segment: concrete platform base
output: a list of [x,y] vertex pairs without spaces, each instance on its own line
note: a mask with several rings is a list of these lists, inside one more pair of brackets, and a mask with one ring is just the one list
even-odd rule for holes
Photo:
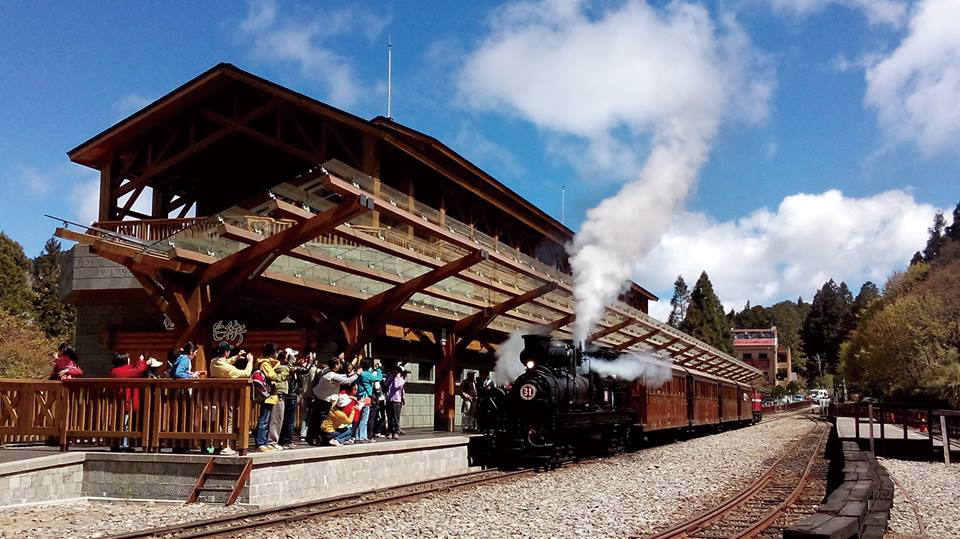
[[[216,465],[236,467],[252,457],[253,465],[250,479],[238,502],[247,505],[267,507],[341,495],[378,488],[386,488],[465,473],[471,470],[468,459],[469,436],[446,435],[339,447],[312,447],[268,453],[254,453],[248,457],[214,457]],[[200,455],[88,452],[78,451],[26,459],[0,464],[0,507],[80,499],[139,499],[182,502],[186,499],[209,456]]]

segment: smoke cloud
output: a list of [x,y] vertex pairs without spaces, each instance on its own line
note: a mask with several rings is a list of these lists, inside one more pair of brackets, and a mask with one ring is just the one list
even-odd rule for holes
[[672,373],[671,364],[648,354],[630,352],[623,354],[614,360],[606,360],[598,358],[590,358],[581,365],[581,373],[593,372],[601,376],[610,376],[624,380],[632,381],[642,379],[645,385],[655,388],[659,387],[671,379]]
[[520,354],[524,348],[523,335],[544,335],[548,333],[543,327],[535,327],[530,329],[513,331],[509,336],[497,349],[497,359],[492,376],[493,382],[499,386],[510,384],[521,374],[527,370],[520,360]]

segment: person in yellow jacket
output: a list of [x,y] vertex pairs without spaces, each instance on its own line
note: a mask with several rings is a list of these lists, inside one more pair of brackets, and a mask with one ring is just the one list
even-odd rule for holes
[[341,394],[338,398],[336,404],[330,411],[325,420],[321,423],[321,428],[325,440],[331,445],[337,446],[351,443],[352,429],[354,416],[362,406],[362,403],[357,403],[348,414],[343,410],[351,405],[352,399],[347,394]]
[[[211,362],[210,373],[211,378],[238,379],[250,379],[254,362],[252,356],[241,350],[236,356],[230,357],[232,347],[227,343],[221,341],[217,347],[218,356]],[[232,434],[233,430],[235,410],[230,409],[227,415],[227,423],[225,433]],[[237,452],[225,443],[223,447],[217,451],[224,456],[233,456]]]
[[272,385],[272,393],[261,404],[256,434],[256,443],[259,450],[264,452],[276,450],[280,446],[268,445],[268,429],[271,422],[271,415],[279,411],[281,418],[283,413],[282,402],[278,396],[276,384],[286,379],[287,371],[280,368],[280,362],[276,358],[276,344],[269,342],[263,345],[262,357],[258,359],[255,366]]

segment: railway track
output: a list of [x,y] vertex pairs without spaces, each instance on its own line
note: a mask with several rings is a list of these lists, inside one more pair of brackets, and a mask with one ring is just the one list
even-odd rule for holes
[[439,492],[484,484],[531,473],[532,469],[508,472],[495,470],[486,470],[435,480],[420,482],[387,489],[381,489],[350,495],[259,510],[228,516],[184,523],[106,537],[103,539],[183,539],[229,537],[248,530],[268,528],[317,517],[356,512],[375,506],[408,501]]
[[782,537],[782,529],[804,515],[815,512],[824,493],[818,482],[810,480],[815,477],[825,477],[826,466],[821,457],[829,430],[823,423],[817,423],[763,474],[748,487],[716,507],[692,519],[681,523],[650,537],[651,539],[685,538],[700,539],[771,537]]

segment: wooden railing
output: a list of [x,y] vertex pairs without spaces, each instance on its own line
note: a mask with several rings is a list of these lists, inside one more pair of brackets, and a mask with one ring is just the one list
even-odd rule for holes
[[0,380],[0,444],[16,442],[40,442],[60,435],[61,427],[61,419],[65,414],[61,382],[51,381]]
[[133,237],[145,241],[159,241],[169,237],[203,219],[193,218],[181,218],[179,219],[154,219],[119,221],[102,221],[94,223],[93,227],[125,236]]
[[124,438],[130,447],[141,447],[150,453],[169,447],[189,448],[210,445],[220,447],[230,444],[243,455],[248,450],[252,407],[249,380],[95,379],[89,378],[56,382],[28,382],[17,380],[0,380],[0,443],[49,441],[57,443],[63,451],[73,445],[118,446]]

